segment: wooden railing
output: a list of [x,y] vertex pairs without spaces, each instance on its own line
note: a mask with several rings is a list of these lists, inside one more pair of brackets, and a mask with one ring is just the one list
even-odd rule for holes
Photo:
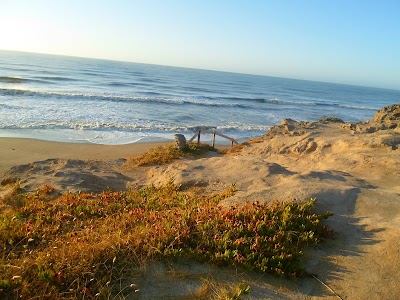
[[216,146],[215,145],[215,139],[216,135],[222,137],[231,141],[231,146],[233,146],[235,144],[239,144],[236,140],[214,130],[210,130],[200,129],[202,130],[198,130],[198,132],[188,141],[189,143],[192,142],[197,136],[197,143],[199,146],[200,142],[200,138],[202,133],[207,134],[212,134],[212,147]]

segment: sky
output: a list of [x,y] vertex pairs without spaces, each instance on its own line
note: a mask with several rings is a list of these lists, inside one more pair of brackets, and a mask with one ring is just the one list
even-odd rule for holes
[[127,0],[0,0],[0,49],[96,58],[225,71],[291,78],[388,88],[400,90],[400,1],[376,0],[329,1],[317,0],[292,1],[286,0]]

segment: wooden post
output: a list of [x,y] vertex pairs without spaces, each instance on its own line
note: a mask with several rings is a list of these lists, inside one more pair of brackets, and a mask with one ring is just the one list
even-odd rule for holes
[[175,145],[177,149],[185,149],[186,147],[186,139],[184,135],[182,134],[175,134]]
[[198,131],[198,137],[197,144],[199,147],[200,144],[200,140],[201,130]]
[[203,129],[205,130],[198,130],[188,142],[189,143],[191,143],[197,136],[197,142],[198,146],[200,144],[201,132],[214,135],[212,137],[212,145],[214,148],[215,144],[215,141],[216,135],[220,136],[227,139],[231,141],[231,146],[232,148],[234,144],[239,144],[236,140],[218,132],[219,131],[213,130],[209,130]]

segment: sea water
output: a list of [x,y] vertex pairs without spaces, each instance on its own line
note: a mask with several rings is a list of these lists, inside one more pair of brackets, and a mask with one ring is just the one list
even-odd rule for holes
[[4,51],[0,51],[0,137],[19,137],[68,142],[86,142],[102,144],[122,144],[143,141],[156,141],[173,139],[176,133],[184,134],[189,139],[199,129],[215,129],[240,141],[266,133],[270,127],[277,124],[284,118],[307,121],[313,121],[327,117],[338,117],[348,122],[358,122],[371,118],[376,110],[390,104],[400,103],[400,91],[347,85],[213,71],[94,59]]

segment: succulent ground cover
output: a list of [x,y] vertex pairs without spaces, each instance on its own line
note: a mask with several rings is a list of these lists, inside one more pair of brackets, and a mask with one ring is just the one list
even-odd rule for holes
[[47,299],[112,298],[117,294],[121,297],[135,291],[135,284],[129,281],[134,268],[149,261],[182,258],[220,265],[234,266],[291,277],[300,276],[304,271],[299,260],[306,245],[318,243],[332,232],[320,222],[329,217],[331,213],[317,214],[312,212],[313,200],[300,204],[295,202],[266,204],[254,203],[228,207],[218,206],[219,202],[235,192],[235,186],[218,194],[207,195],[197,194],[195,190],[182,191],[172,182],[162,187],[149,186],[143,189],[124,192],[107,191],[99,194],[83,193],[68,193],[56,198],[51,187],[45,186],[35,192],[23,195],[16,193],[14,207],[12,198],[7,200],[10,208],[0,216],[0,295],[2,299],[28,298],[36,296]]

